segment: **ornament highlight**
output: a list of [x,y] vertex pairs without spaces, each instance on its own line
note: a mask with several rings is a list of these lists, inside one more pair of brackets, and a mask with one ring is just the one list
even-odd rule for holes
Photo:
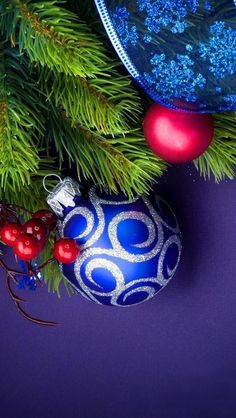
[[95,0],[101,18],[109,36],[120,58],[130,73],[152,99],[170,108],[186,110],[203,113],[207,113],[236,110],[236,3],[232,0],[220,1],[208,0],[204,1],[194,0]]
[[157,104],[153,104],[148,111],[144,119],[143,127],[146,140],[149,146],[156,155],[168,162],[173,163],[183,163],[194,160],[204,153],[211,143],[214,135],[214,124],[212,115],[204,114],[197,114],[188,112],[176,111],[167,108]]
[[101,192],[95,187],[91,188],[88,194],[81,194],[78,183],[67,177],[49,194],[48,203],[54,210],[59,219],[58,224],[58,231],[62,238],[71,238],[76,241],[80,249],[80,253],[74,262],[69,264],[61,263],[61,271],[75,289],[85,297],[99,304],[124,307],[137,304],[149,299],[167,285],[175,272],[179,262],[181,251],[181,237],[179,227],[173,212],[165,201],[159,196],[154,194],[149,197],[137,197],[130,201],[122,194],[117,195]]

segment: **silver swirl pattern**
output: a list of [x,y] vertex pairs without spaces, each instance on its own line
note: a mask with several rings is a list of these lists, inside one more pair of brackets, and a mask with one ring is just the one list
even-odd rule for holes
[[[136,198],[131,201],[124,200],[118,198],[114,201],[103,195],[99,196],[96,192],[96,188],[92,188],[89,193],[86,206],[85,202],[68,213],[62,224],[61,235],[65,237],[65,229],[68,233],[68,221],[72,222],[70,227],[73,232],[73,223],[76,224],[76,215],[83,216],[86,221],[85,229],[78,235],[73,237],[80,243],[80,239],[86,240],[83,244],[81,253],[69,272],[62,267],[64,274],[69,280],[72,274],[78,284],[78,289],[80,293],[96,303],[124,307],[140,303],[151,298],[169,282],[176,270],[180,259],[181,249],[181,237],[177,221],[168,205],[168,210],[171,214],[171,225],[165,216],[165,208],[167,204],[157,195],[151,200],[145,197],[141,198]],[[136,227],[141,233],[137,240]]]

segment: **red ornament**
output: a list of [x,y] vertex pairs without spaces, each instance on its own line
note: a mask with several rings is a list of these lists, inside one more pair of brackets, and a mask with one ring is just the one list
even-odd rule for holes
[[31,260],[39,254],[40,250],[38,240],[33,235],[29,234],[22,234],[22,235],[18,237],[16,241],[15,240],[14,249],[15,253],[20,259],[28,261]]
[[45,241],[47,237],[48,233],[48,229],[46,225],[42,220],[38,219],[30,219],[30,220],[26,222],[23,226],[23,231],[28,234],[31,234],[40,241]]
[[50,230],[54,229],[56,227],[57,219],[57,218],[54,213],[49,210],[45,209],[42,209],[33,214],[32,218],[38,218],[47,224]]
[[2,227],[1,232],[1,240],[6,244],[10,246],[13,246],[16,240],[22,232],[22,227],[20,224],[14,223],[9,223]]
[[68,238],[63,238],[65,239],[60,239],[55,243],[54,248],[54,255],[57,260],[62,263],[65,264],[74,262],[79,254],[80,251],[78,246],[75,240]]
[[198,114],[172,110],[157,104],[153,104],[148,111],[144,119],[144,135],[149,146],[157,156],[171,163],[182,163],[191,161],[204,153],[209,146],[213,138],[214,132],[214,124],[212,114]]

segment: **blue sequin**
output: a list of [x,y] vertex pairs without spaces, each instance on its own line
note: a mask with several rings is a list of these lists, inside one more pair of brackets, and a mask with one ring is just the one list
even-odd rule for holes
[[223,2],[212,0],[132,0],[128,2],[124,0],[95,0],[108,32],[115,47],[130,72],[136,80],[154,100],[169,107],[200,112],[208,112],[232,110],[236,110],[236,103],[234,99],[236,94],[236,8],[234,0],[227,0]]

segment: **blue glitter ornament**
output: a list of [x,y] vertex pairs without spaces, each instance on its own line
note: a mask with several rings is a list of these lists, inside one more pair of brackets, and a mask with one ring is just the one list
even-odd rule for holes
[[159,103],[171,108],[204,113],[211,112],[236,110],[236,5],[234,0],[219,1],[210,0],[94,0],[97,6],[104,25],[117,52],[130,73],[152,98]]
[[81,253],[74,263],[60,265],[63,274],[80,294],[99,304],[125,307],[137,304],[151,298],[169,282],[173,275],[179,262],[181,250],[181,240],[179,228],[175,217],[169,206],[157,195],[148,198],[144,197],[138,197],[129,202],[124,195],[109,195],[104,192],[100,192],[94,187],[85,195],[81,195],[78,183],[67,177],[63,182],[58,185],[48,197],[48,203],[59,218],[58,228],[60,236],[72,238],[80,245]]

